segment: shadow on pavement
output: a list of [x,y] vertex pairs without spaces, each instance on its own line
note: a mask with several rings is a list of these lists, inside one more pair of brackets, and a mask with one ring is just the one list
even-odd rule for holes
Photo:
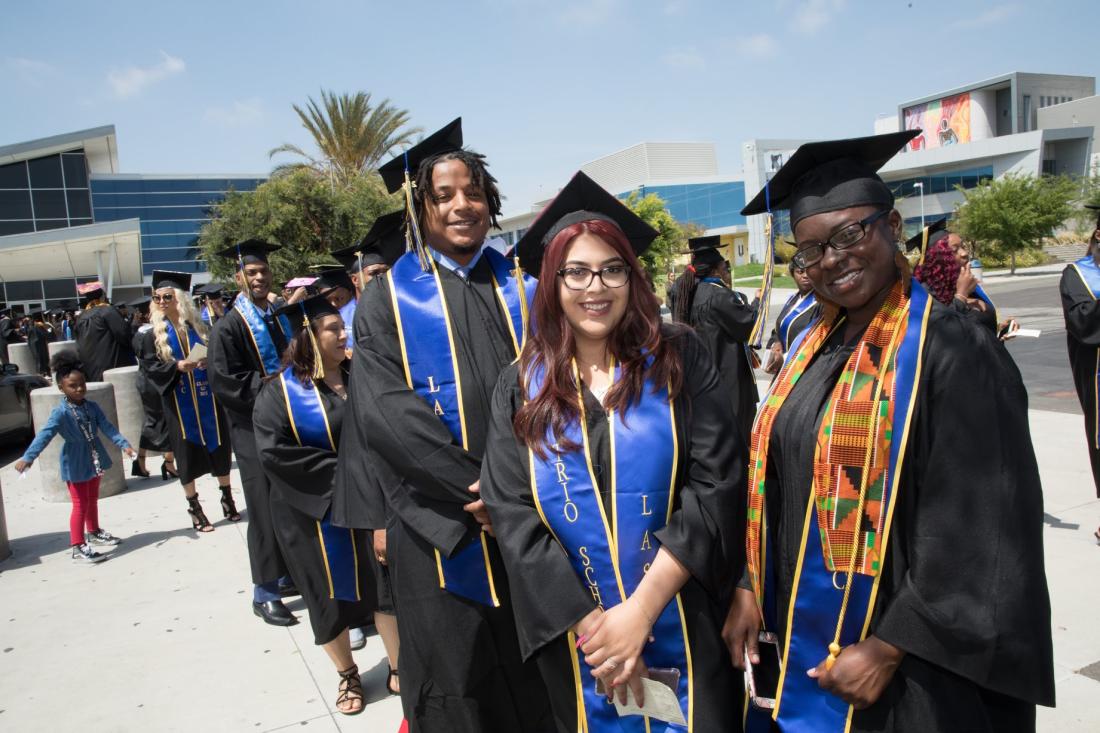
[[[69,551],[69,534],[66,530],[22,537],[12,538],[10,542],[12,556],[0,563],[0,573],[41,563],[44,557]],[[132,552],[151,546],[158,546],[176,537],[183,537],[193,540],[199,540],[195,531],[187,527],[169,531],[150,532],[127,537],[116,547],[95,547],[97,551],[107,555],[111,559],[117,559]]]

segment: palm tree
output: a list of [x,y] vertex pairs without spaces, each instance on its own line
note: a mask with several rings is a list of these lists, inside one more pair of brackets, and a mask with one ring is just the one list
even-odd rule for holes
[[337,94],[321,89],[321,106],[311,97],[305,109],[295,104],[293,108],[301,120],[302,124],[312,135],[320,154],[315,158],[294,144],[282,144],[269,152],[269,158],[285,152],[303,157],[306,162],[284,163],[273,169],[272,176],[304,168],[332,176],[341,183],[345,183],[357,174],[375,168],[395,147],[411,144],[422,129],[408,127],[409,111],[393,107],[388,99],[375,106],[371,106],[371,95],[364,92]]

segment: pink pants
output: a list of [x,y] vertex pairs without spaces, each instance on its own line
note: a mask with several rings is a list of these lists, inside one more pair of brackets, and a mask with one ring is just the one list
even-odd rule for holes
[[83,530],[92,532],[100,529],[98,517],[98,505],[100,477],[96,477],[87,481],[79,482],[67,482],[73,506],[70,518],[70,537],[72,545],[83,544],[85,540]]

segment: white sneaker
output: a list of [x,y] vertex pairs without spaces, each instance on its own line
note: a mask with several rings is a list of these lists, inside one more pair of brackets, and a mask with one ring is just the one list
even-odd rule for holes
[[359,650],[365,647],[366,643],[366,635],[363,628],[351,628],[349,630],[350,646],[352,650]]
[[86,543],[72,546],[72,558],[75,563],[88,565],[95,564],[107,559],[105,555],[102,555],[96,552]]

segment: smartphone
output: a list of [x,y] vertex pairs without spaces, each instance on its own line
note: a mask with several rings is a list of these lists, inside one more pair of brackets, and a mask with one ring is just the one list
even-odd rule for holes
[[760,709],[774,710],[780,672],[780,659],[777,635],[771,632],[761,631],[758,635],[758,647],[759,663],[753,664],[750,660],[746,649],[744,653],[746,688],[749,694],[751,704]]

